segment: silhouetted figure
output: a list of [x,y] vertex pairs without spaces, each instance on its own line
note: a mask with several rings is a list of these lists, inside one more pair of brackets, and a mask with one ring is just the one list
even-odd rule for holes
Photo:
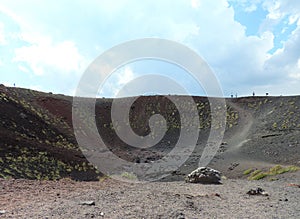
[[14,86],[15,88],[15,83],[13,84]]
[[266,93],[266,96],[270,95],[268,94],[270,93]]
[[255,96],[255,92],[253,90],[253,96]]

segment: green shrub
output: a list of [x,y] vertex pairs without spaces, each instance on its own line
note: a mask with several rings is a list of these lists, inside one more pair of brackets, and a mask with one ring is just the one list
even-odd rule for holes
[[254,170],[251,168],[248,169],[243,172],[243,175],[248,175]]
[[281,174],[285,172],[283,167],[280,165],[275,165],[274,167],[270,168],[269,173],[270,175],[274,175]]
[[248,178],[251,180],[259,180],[267,176],[268,176],[268,174],[264,172],[260,172],[256,174],[252,176],[252,175]]
[[[272,176],[282,174],[288,172],[294,172],[300,170],[300,167],[294,166],[290,166],[284,167],[280,165],[275,165],[275,166],[270,168],[269,171],[265,172],[260,171],[262,170],[257,170],[252,173],[248,178],[250,180],[258,180],[263,178],[267,176]],[[248,174],[252,171],[248,172],[250,170],[245,170],[244,173],[244,175],[248,175],[246,173],[248,173]],[[272,178],[271,180],[276,180],[276,178]]]
[[256,170],[250,175],[253,176],[263,171],[260,170]]
[[124,172],[121,174],[121,177],[131,180],[137,180],[137,177],[134,173]]

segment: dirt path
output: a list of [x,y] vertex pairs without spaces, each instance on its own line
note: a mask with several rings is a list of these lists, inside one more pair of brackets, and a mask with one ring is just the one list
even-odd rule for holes
[[231,136],[230,137],[227,142],[228,143],[228,147],[227,151],[230,152],[232,152],[239,149],[239,148],[243,146],[243,144],[249,141],[248,137],[250,133],[250,130],[253,124],[254,119],[251,113],[242,108],[233,102],[231,101],[229,102],[228,100],[228,104],[236,110],[238,111],[239,119],[240,117],[239,123],[239,127],[238,131]]
[[223,174],[227,177],[234,178],[238,178],[243,176],[243,171],[250,168],[266,168],[274,165],[260,161],[255,161],[249,160],[248,156],[242,152],[242,146],[251,140],[250,136],[253,124],[255,119],[250,112],[242,108],[237,104],[230,100],[226,103],[233,108],[238,112],[239,118],[238,127],[236,127],[232,130],[230,130],[224,135],[224,140],[227,144],[223,150],[210,164],[211,167],[222,171]]

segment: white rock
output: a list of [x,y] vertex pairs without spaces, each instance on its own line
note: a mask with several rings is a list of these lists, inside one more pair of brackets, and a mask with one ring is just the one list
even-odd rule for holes
[[83,201],[78,204],[83,205],[94,206],[95,204],[95,202],[93,201]]
[[188,174],[185,180],[189,183],[193,183],[210,184],[220,184],[221,178],[221,173],[218,171],[208,167],[200,167]]

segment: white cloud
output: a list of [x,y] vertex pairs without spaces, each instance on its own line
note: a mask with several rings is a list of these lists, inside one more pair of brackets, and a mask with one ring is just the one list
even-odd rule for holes
[[131,81],[135,77],[133,72],[131,68],[127,66],[125,66],[124,70],[123,70],[119,72],[117,77],[118,77],[117,83],[119,86],[123,86],[124,85]]
[[244,9],[246,10],[244,11],[248,12],[252,12],[257,10],[257,5],[253,4],[252,4]]
[[39,36],[38,37],[36,33],[32,38],[30,34],[22,34],[22,39],[32,45],[22,47],[15,49],[15,56],[13,60],[15,62],[22,62],[27,64],[34,74],[38,75],[42,75],[48,72],[54,71],[63,74],[68,74],[71,72],[76,72],[82,70],[83,67],[85,67],[86,62],[79,52],[74,42],[70,41],[66,41],[54,43],[50,37]]
[[[5,3],[0,4],[0,12],[6,15],[14,21],[19,27],[19,32],[10,32],[11,39],[17,40],[23,44],[25,41],[26,45],[24,46],[14,48],[15,56],[12,61],[21,64],[17,67],[22,71],[28,73],[30,71],[36,75],[52,74],[65,75],[65,76],[75,72],[77,73],[82,72],[87,65],[88,61],[80,53],[75,42],[72,40],[64,39],[60,40],[56,39],[52,35],[51,29],[47,28],[50,23],[46,23],[41,24],[39,20],[36,16],[43,14],[43,10],[36,10],[33,6],[32,10],[24,10],[37,2],[33,1],[24,3],[16,4],[10,1]],[[1,43],[1,22],[0,24],[0,45]],[[49,10],[53,10],[53,8],[49,6]],[[46,1],[44,5],[48,5]]]
[[[102,6],[96,3],[91,3],[91,7],[95,4],[100,8],[99,11],[107,10],[118,16],[115,18],[107,13],[107,17],[103,17],[104,21],[112,23],[105,38],[100,38],[106,42],[108,38],[115,39],[115,43],[120,43],[124,40],[148,36],[156,36],[164,38],[171,39],[187,44],[197,51],[214,67],[221,69],[220,79],[228,79],[228,73],[237,81],[248,80],[249,73],[253,76],[252,72],[258,72],[262,67],[264,62],[267,58],[267,53],[272,47],[273,36],[267,32],[257,37],[247,37],[245,34],[245,27],[234,20],[234,9],[230,8],[226,0],[217,0],[217,2],[208,0],[192,0],[189,5],[184,1],[178,1],[173,8],[174,1],[163,1],[158,5],[152,2],[138,3],[131,3],[127,6],[107,3]],[[31,44],[17,49],[15,61],[20,61],[28,63],[29,67],[38,75],[45,74],[45,71],[55,69],[60,72],[69,72],[78,70],[78,63],[82,62],[82,57],[79,52],[74,43],[67,41],[55,42],[49,37],[43,37],[30,31],[26,36],[23,30],[22,39]],[[132,77],[129,71],[125,71],[119,81],[123,83],[126,79]],[[254,9],[258,1],[246,6]],[[109,48],[110,44],[104,45],[98,45],[102,48]],[[92,10],[91,15],[95,16]],[[98,44],[99,38],[95,44]],[[69,60],[65,60],[68,56]]]
[[[287,66],[286,64],[285,68],[287,71],[288,76],[291,80],[296,79],[298,82],[298,88],[300,85],[300,56],[299,54],[296,58],[295,56],[295,62],[287,63]],[[300,92],[300,87],[299,90]]]
[[300,1],[288,0],[265,0],[263,4],[263,6],[268,12],[267,18],[270,20],[274,20],[278,22],[283,19],[283,18],[288,17],[289,25],[295,23],[299,20],[300,14]]
[[269,12],[267,16],[267,18],[271,19],[276,20],[283,18],[284,14],[285,13],[283,13],[278,9],[280,9],[280,5],[281,5],[279,1],[265,1],[263,5],[265,6],[263,7],[266,7]]
[[298,20],[299,22],[299,18],[300,14],[299,13],[297,14],[292,14],[289,18],[289,25],[296,23],[297,23]]
[[27,26],[22,18],[15,13],[13,11],[6,7],[2,4],[0,4],[0,12],[1,12],[9,17],[21,26]]
[[[229,36],[226,34],[223,35],[225,43],[224,54],[225,59],[216,61],[217,70],[226,76],[225,81],[229,83],[236,84],[236,89],[243,89],[244,86],[247,90],[254,89],[263,92],[266,91],[271,91],[275,94],[285,94],[299,92],[300,82],[300,70],[298,62],[300,55],[300,23],[299,19],[300,15],[300,1],[282,0],[265,0],[258,4],[262,4],[264,9],[268,11],[267,19],[261,25],[260,36],[254,36],[246,37],[240,28],[229,28]],[[274,47],[274,37],[279,37],[275,31],[275,27],[281,27],[279,31],[283,31],[282,34],[286,34],[289,39],[282,38],[283,48],[279,49],[272,55],[267,52]],[[238,40],[232,46],[231,53],[228,53],[228,47],[230,40],[228,37],[236,35],[240,33]],[[298,27],[288,35],[285,31],[290,31],[289,26],[296,23]],[[244,0],[240,2],[247,8],[252,1]],[[226,27],[233,27],[227,23]],[[260,6],[256,3],[256,7]]]
[[[268,10],[271,15],[276,14],[278,15],[276,18],[281,20],[286,17],[288,18],[288,25],[297,24],[297,26],[295,30],[291,32],[291,34],[285,43],[283,41],[283,48],[277,50],[274,54],[270,59],[266,61],[265,65],[268,70],[278,77],[280,77],[284,80],[288,80],[292,81],[294,79],[299,78],[300,72],[300,67],[299,63],[300,55],[300,24],[299,20],[300,14],[300,1],[280,0],[273,2],[267,0],[265,4]],[[299,83],[296,85],[299,87]]]
[[18,65],[18,69],[23,72],[27,73],[31,72],[27,69],[29,68],[26,68],[26,67],[22,65]]
[[107,79],[104,84],[102,84],[101,90],[99,90],[98,96],[112,97],[116,97],[122,88],[122,87],[128,83],[132,80],[136,78],[136,75],[133,70],[130,66],[124,66],[111,74]]
[[[290,58],[290,62],[286,62],[278,69],[281,69],[283,74],[285,73],[288,78],[292,80],[294,79],[298,79],[298,87],[300,87],[300,55],[298,55],[298,56]],[[284,51],[283,54],[285,53]],[[299,91],[300,93],[300,88]]]
[[5,35],[4,34],[4,24],[0,22],[0,45],[5,45],[6,43]]
[[179,24],[174,23],[170,23],[170,25],[169,26],[173,33],[168,37],[172,38],[172,40],[180,42],[183,42],[188,38],[192,36],[197,36],[199,32],[199,26],[196,25],[198,24],[192,23],[177,23]]
[[200,0],[191,0],[191,4],[192,8],[196,8],[195,9],[199,8],[201,4]]
[[234,11],[232,7],[228,7],[225,1],[219,1],[220,4],[215,4],[211,1],[204,1],[199,9],[199,13],[203,19],[199,19],[197,23],[199,30],[196,36],[187,38],[188,45],[197,50],[204,58],[208,63],[216,72],[225,89],[232,86],[243,87],[247,86],[249,87],[253,85],[258,78],[263,78],[269,75],[263,71],[265,61],[270,57],[268,51],[272,49],[274,45],[274,35],[269,31],[262,32],[260,36],[246,36],[246,30],[244,26],[234,20]]
[[279,92],[282,94],[298,94],[299,96],[300,91],[299,86],[300,88],[300,67],[299,63],[300,57],[299,50],[300,52],[300,28],[298,27],[295,32],[285,44],[284,42],[284,47],[278,51],[268,59],[265,63],[265,68],[268,73],[273,76],[272,81],[273,79],[273,86],[274,92]]
[[[20,39],[27,44],[20,47],[20,42],[16,46],[14,60],[22,71],[26,72],[26,68],[37,75],[54,74],[54,78],[62,75],[67,79],[73,79],[73,72],[82,72],[89,60],[85,57],[94,57],[110,47],[128,40],[145,37],[158,37],[175,40],[184,43],[198,52],[217,72],[224,86],[229,87],[234,84],[238,87],[252,90],[251,86],[257,86],[272,83],[280,78],[290,79],[299,73],[299,31],[293,31],[287,42],[283,42],[283,47],[272,55],[268,53],[273,47],[275,33],[273,27],[281,23],[284,18],[287,25],[295,24],[300,25],[300,1],[290,0],[203,0],[177,1],[167,0],[156,3],[152,1],[91,1],[87,4],[83,1],[66,2],[62,1],[55,8],[51,1],[43,3],[43,7],[36,8],[31,7],[36,1],[29,0],[23,3],[11,1],[6,1],[7,8],[0,5],[0,11],[12,18],[20,27]],[[268,16],[261,28],[260,34],[256,36],[246,36],[246,27],[235,21],[235,12],[233,7],[229,7],[228,2],[235,2],[246,12],[252,12],[262,5],[264,9],[268,11]],[[115,90],[116,86],[126,83],[135,76],[131,69],[125,69],[115,80],[110,89]],[[79,8],[87,12],[88,16],[83,16],[79,18],[76,11]],[[290,30],[284,27],[279,30],[284,30],[283,35]],[[2,35],[0,25],[0,45]]]

